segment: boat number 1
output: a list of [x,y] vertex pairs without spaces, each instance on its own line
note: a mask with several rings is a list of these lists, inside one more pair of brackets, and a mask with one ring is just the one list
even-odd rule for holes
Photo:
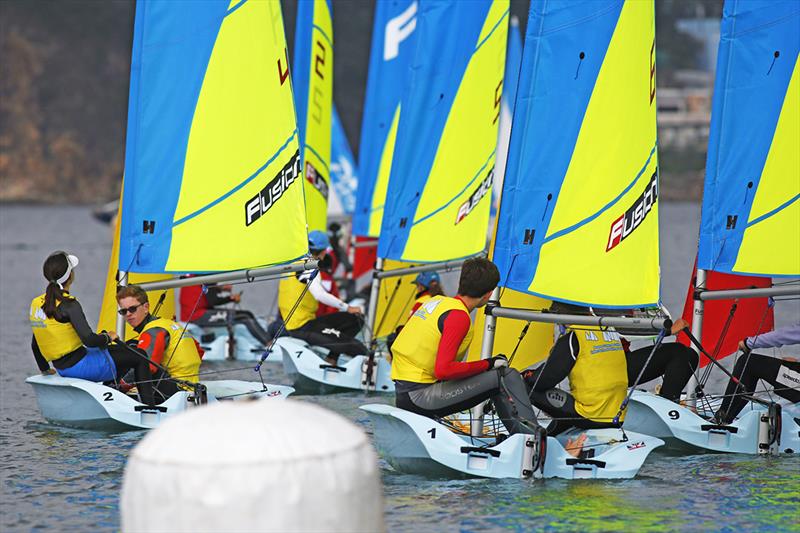
[[112,393],[110,392],[107,392],[103,393],[103,395],[104,400],[102,401],[113,401]]
[[432,428],[426,432],[431,435],[432,440],[433,439],[435,439],[436,435],[436,428]]
[[673,420],[676,420],[680,418],[680,415],[678,411],[676,410],[672,410],[668,412],[668,416]]

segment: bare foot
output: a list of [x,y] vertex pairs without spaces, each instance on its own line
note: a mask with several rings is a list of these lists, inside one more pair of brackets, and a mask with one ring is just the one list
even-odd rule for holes
[[577,458],[580,454],[587,439],[586,433],[581,433],[575,440],[571,439],[568,439],[565,446],[565,450],[572,456]]

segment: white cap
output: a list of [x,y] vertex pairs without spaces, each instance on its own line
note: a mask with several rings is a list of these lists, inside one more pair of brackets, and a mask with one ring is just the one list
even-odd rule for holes
[[59,287],[63,288],[63,283],[67,281],[72,271],[79,263],[79,259],[74,255],[65,253],[64,255],[66,256],[68,264],[65,273],[59,278],[55,281],[59,286]]

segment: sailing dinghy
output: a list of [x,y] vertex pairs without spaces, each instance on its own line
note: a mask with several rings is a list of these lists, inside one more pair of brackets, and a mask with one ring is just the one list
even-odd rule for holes
[[[360,150],[359,177],[353,221],[353,234],[359,238],[379,236],[397,135],[402,97],[415,44],[418,2],[414,0],[403,0],[399,2],[380,2],[376,4]],[[406,316],[413,300],[413,286],[405,279],[390,290],[385,290],[372,300],[377,305],[368,312],[373,329],[366,341],[371,353],[349,358],[341,355],[339,364],[332,365],[324,360],[327,350],[295,338],[281,337],[275,345],[281,349],[285,370],[299,390],[310,392],[333,392],[345,390],[359,390],[394,393],[394,384],[389,377],[391,363],[384,357],[385,352],[369,341],[376,337],[384,337],[394,330],[400,317]],[[394,268],[404,267],[401,263],[395,261]]]
[[[298,140],[280,4],[272,2],[230,2],[226,0],[182,2],[147,0],[137,3],[135,23],[118,264],[120,283],[125,284],[128,272],[170,274],[201,273],[191,279],[176,278],[140,284],[147,292],[201,283],[247,281],[278,276],[317,266],[313,261],[295,262],[307,255],[308,248]],[[35,376],[30,379],[44,416],[52,422],[87,427],[149,428],[193,405],[225,399],[284,398],[294,389],[258,382],[204,380],[190,392],[180,392],[161,405],[149,407],[106,385],[53,376]],[[116,331],[124,332],[121,321]]]
[[[631,308],[655,306],[659,298],[656,125],[654,65],[654,7],[652,2],[622,1],[558,2],[532,1],[527,30],[493,256],[501,274],[500,287],[549,299],[581,303],[588,306]],[[389,462],[403,472],[444,471],[451,475],[524,478],[627,478],[635,476],[650,452],[663,444],[663,440],[617,427],[568,433],[543,439],[528,435],[486,437],[478,412],[471,435],[446,424],[392,407],[369,405],[361,408],[369,412],[375,425],[376,443]],[[637,328],[646,331],[661,331],[671,324],[666,319],[557,315],[489,304],[487,311],[483,358],[492,355],[494,318],[503,318],[577,325]],[[565,440],[585,432],[588,442],[576,457],[565,448]],[[629,265],[639,265],[640,273],[632,277]],[[622,124],[614,118],[623,115],[629,118]]]
[[[715,86],[698,251],[692,336],[702,340],[704,307],[706,301],[784,296],[796,298],[800,293],[797,283],[767,283],[768,287],[731,290],[712,290],[706,273],[778,278],[800,278],[800,90],[800,11],[795,1],[764,1],[742,2],[727,0],[724,7]],[[756,454],[800,451],[800,420],[776,402],[754,398],[735,422],[722,426],[697,415],[692,409],[669,402],[640,391],[633,396],[625,426],[667,439],[669,445],[714,451]],[[697,408],[707,416],[714,415],[708,392],[697,400]],[[764,331],[767,309],[755,319],[756,334]],[[697,381],[689,385],[693,396]],[[735,340],[747,335],[741,332]]]

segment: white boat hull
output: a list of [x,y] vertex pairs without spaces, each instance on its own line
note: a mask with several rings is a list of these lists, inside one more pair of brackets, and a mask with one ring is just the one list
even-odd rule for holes
[[[54,424],[83,429],[114,430],[149,429],[156,427],[164,420],[196,406],[190,399],[192,393],[184,391],[178,392],[154,409],[147,407],[126,394],[102,384],[80,379],[63,377],[56,375],[27,377],[26,382],[33,386],[42,415],[45,419]],[[264,392],[260,383],[231,380],[202,382],[207,386],[209,403],[220,401],[259,398],[283,399],[295,391],[291,387],[271,385]]]
[[798,453],[800,449],[800,425],[790,413],[782,410],[780,438],[770,443],[768,427],[767,411],[763,406],[752,404],[752,409],[743,412],[737,420],[727,426],[718,426],[696,414],[691,410],[659,396],[641,391],[635,391],[628,406],[624,427],[631,430],[655,436],[664,439],[668,448],[680,450],[691,449],[718,452],[754,454],[775,453]]
[[335,366],[328,363],[305,341],[290,337],[281,337],[276,340],[271,357],[278,353],[282,358],[285,372],[298,392],[319,394],[349,390],[361,390],[372,392],[393,393],[395,389],[394,384],[390,377],[391,363],[382,357],[375,357],[371,383],[367,383],[365,367],[368,362],[367,356],[356,356],[347,361]]
[[[546,439],[546,452],[543,468],[533,470],[534,455],[533,436],[516,434],[493,446],[494,439],[473,438],[455,433],[448,427],[433,419],[383,404],[370,404],[360,407],[369,413],[375,428],[374,434],[377,449],[396,470],[406,473],[439,476],[470,476],[490,478],[552,478],[575,479],[591,478],[602,479],[631,478],[636,475],[650,452],[664,443],[658,438],[626,431],[627,440],[623,441],[623,432],[617,429],[577,430]],[[594,449],[596,454],[592,458],[576,459],[563,448],[567,439],[576,437],[581,433],[586,433],[588,438],[583,449]]]
[[[202,328],[194,324],[189,324],[186,331],[197,340],[204,351],[203,361],[220,361],[232,359],[242,361],[258,361],[265,350],[265,348],[247,329],[244,325],[238,324],[233,327],[234,341],[233,358],[230,357],[230,341],[228,329],[224,327],[208,327]],[[280,358],[277,356],[267,357],[267,362],[280,362]]]

